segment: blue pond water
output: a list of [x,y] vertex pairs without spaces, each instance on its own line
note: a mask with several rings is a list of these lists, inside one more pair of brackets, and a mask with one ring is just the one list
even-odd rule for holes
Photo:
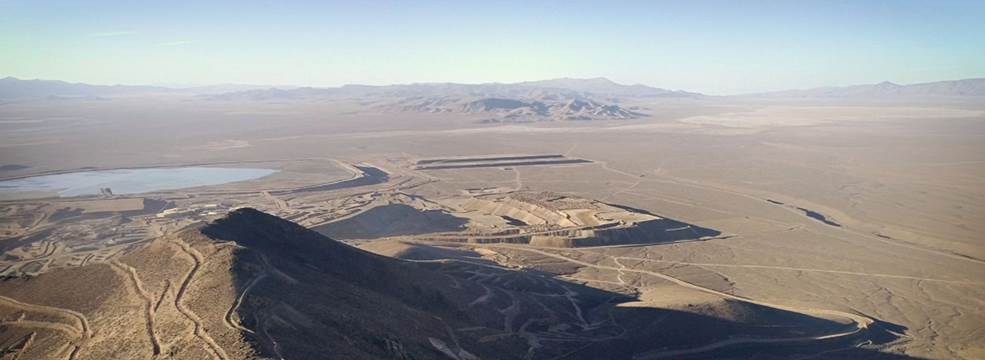
[[277,170],[257,168],[187,167],[166,168],[127,169],[80,172],[40,176],[4,181],[0,181],[0,192],[24,192],[33,191],[56,192],[63,197],[98,194],[101,188],[110,188],[114,194],[132,194],[219,184],[255,179],[275,173]]

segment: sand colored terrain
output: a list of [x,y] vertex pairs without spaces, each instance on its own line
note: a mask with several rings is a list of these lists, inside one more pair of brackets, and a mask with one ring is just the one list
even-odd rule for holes
[[[55,276],[76,267],[103,281],[119,306],[134,312],[118,320],[127,337],[141,339],[141,354],[154,350],[144,319],[147,299],[168,294],[153,324],[163,350],[175,335],[164,334],[169,315],[191,354],[208,357],[218,353],[196,334],[194,323],[172,303],[195,258],[169,246],[180,269],[168,285],[149,284],[139,265],[122,259],[150,239],[241,206],[256,207],[309,227],[328,226],[394,202],[467,220],[459,229],[423,226],[412,234],[383,234],[383,239],[360,238],[352,242],[387,255],[422,261],[422,266],[449,263],[541,271],[570,283],[628,298],[618,308],[637,307],[724,319],[751,319],[721,295],[686,288],[655,273],[720,293],[783,307],[831,311],[873,319],[892,339],[831,344],[817,337],[853,331],[843,316],[827,316],[837,329],[810,334],[787,334],[788,338],[815,337],[810,343],[823,358],[908,357],[943,359],[977,359],[985,352],[985,305],[979,299],[985,297],[984,188],[985,120],[981,103],[924,101],[903,106],[893,102],[696,99],[631,99],[625,104],[649,115],[642,119],[577,123],[488,125],[467,114],[373,113],[344,100],[285,103],[196,103],[135,99],[100,102],[16,103],[0,107],[0,117],[38,120],[4,125],[15,131],[0,133],[0,164],[24,165],[2,172],[7,177],[92,166],[102,168],[160,164],[223,162],[285,166],[277,179],[145,196],[174,203],[175,213],[145,223],[147,215],[92,214],[54,219],[53,201],[5,200],[1,205],[5,275],[33,275],[53,281],[49,289],[69,289],[74,284]],[[569,229],[620,221],[602,208],[541,209],[510,205],[512,195],[544,193],[628,207],[722,234],[681,241],[556,248],[572,234],[549,239],[543,245],[467,242],[470,235],[563,223]],[[473,338],[480,347],[503,342],[511,353],[543,355],[547,336],[530,337],[539,322],[512,317],[510,296],[489,286],[509,280],[484,273],[464,275],[479,283],[459,303],[475,308],[494,307],[498,332],[469,323],[455,333],[486,332]],[[268,317],[225,320],[231,306],[249,310],[250,296],[227,290],[217,317],[206,317],[189,302],[183,308],[208,323],[201,328],[232,357],[239,356],[231,334],[250,338],[256,323],[296,324],[303,306],[277,306]],[[658,357],[699,350],[688,357],[721,357],[731,351],[783,348],[776,343],[723,342],[718,333],[692,342],[669,333],[673,328],[616,318],[620,326],[644,329],[673,343],[636,351]],[[592,163],[426,170],[412,169],[418,159],[488,156],[498,154],[560,154]],[[85,341],[68,315],[27,314],[55,323],[47,333],[23,328],[4,334],[3,343],[11,349],[41,349],[40,344],[57,344],[64,358]],[[366,175],[338,163],[371,165],[387,173],[387,182],[312,192],[292,191],[357,178]],[[480,351],[433,332],[418,343],[442,354]],[[0,295],[29,304],[66,308],[57,302],[29,302],[44,297],[25,284],[5,285]],[[570,305],[563,322],[574,329],[606,317],[608,309],[585,310],[583,323]],[[278,276],[253,271],[239,284],[253,293]],[[610,348],[598,345],[570,349],[574,357],[592,358]],[[113,260],[136,268],[143,285],[132,287],[127,266],[113,266]],[[259,349],[274,349],[284,342],[272,331]],[[95,329],[98,320],[82,307],[69,309],[84,314]],[[186,296],[222,283],[198,287],[191,281]],[[581,339],[618,336],[618,327],[612,333],[585,335]],[[132,114],[140,114],[144,127],[132,127]],[[251,267],[263,269],[263,261],[253,258]],[[552,332],[570,331],[558,322]],[[118,145],[110,151],[101,145],[111,141]],[[501,335],[507,324],[515,335]],[[198,249],[206,260],[214,253]],[[384,340],[382,348],[400,348]]]

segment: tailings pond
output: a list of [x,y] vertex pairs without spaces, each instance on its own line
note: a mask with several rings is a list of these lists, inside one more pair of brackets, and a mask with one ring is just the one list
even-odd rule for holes
[[35,192],[49,194],[65,197],[100,194],[101,190],[107,188],[114,194],[132,194],[221,184],[256,179],[275,173],[277,170],[257,168],[188,167],[177,167],[173,168],[154,168],[90,171],[38,176],[4,181],[0,181],[0,193],[14,193]]

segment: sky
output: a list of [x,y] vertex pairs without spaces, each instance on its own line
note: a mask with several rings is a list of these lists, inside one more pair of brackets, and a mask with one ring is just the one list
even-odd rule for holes
[[724,95],[762,91],[882,82],[913,83],[985,76],[985,0],[945,1],[835,1],[578,1],[287,1],[98,1],[0,0],[0,77],[37,78],[101,84],[203,85],[210,84],[248,84],[322,86],[427,82],[512,82],[567,77],[606,77],[617,82]]

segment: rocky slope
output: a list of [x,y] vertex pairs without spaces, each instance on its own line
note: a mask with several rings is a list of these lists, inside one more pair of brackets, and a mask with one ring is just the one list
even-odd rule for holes
[[[744,338],[783,339],[842,332],[853,327],[792,312],[729,300],[713,300],[718,305],[699,311],[652,307],[631,297],[563,281],[541,270],[504,268],[469,251],[416,251],[443,257],[403,260],[376,255],[327,238],[295,224],[252,209],[240,209],[210,223],[195,225],[146,243],[112,259],[75,268],[63,268],[32,277],[9,278],[0,282],[0,354],[20,359],[176,358],[181,359],[410,359],[631,358],[635,353],[656,356],[710,346],[712,350]],[[850,346],[852,341],[872,338],[867,330],[824,341],[803,341],[809,352]],[[769,345],[756,347],[748,341],[742,351],[751,354],[788,355],[798,347]]]

